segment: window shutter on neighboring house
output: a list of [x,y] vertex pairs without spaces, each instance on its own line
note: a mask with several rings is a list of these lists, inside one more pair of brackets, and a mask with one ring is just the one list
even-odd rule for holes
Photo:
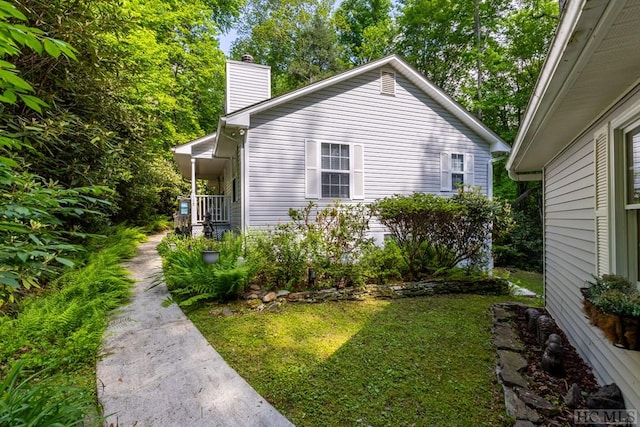
[[318,163],[320,157],[318,151],[319,142],[313,140],[305,140],[305,197],[312,199],[319,199],[319,167]]
[[353,144],[353,188],[352,199],[358,199],[360,200],[365,198],[364,191],[364,146],[361,144]]
[[465,185],[475,186],[474,177],[474,154],[465,154],[464,166],[465,170],[465,179],[464,181]]
[[595,133],[594,143],[595,161],[595,226],[596,248],[596,275],[600,276],[609,273],[609,215],[608,211],[609,181],[609,174],[608,159],[609,143],[608,126],[606,125]]
[[452,184],[451,180],[450,157],[451,159],[450,153],[442,152],[440,156],[440,161],[441,183],[441,191],[451,191]]

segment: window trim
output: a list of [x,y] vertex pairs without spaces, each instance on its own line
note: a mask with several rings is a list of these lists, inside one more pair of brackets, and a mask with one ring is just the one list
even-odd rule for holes
[[[636,208],[636,204],[627,204],[627,176],[626,171],[627,159],[626,138],[631,132],[640,128],[640,101],[625,111],[622,115],[610,122],[608,148],[609,152],[608,177],[610,181],[608,198],[609,204],[608,213],[610,235],[608,253],[610,257],[609,273],[614,273],[627,277],[640,286],[639,268],[637,264],[639,237],[636,229],[640,210]],[[629,233],[635,231],[634,236]]]
[[[457,187],[454,187],[453,182],[453,174],[463,174],[463,186],[468,185],[472,187],[476,187],[475,180],[475,157],[473,153],[461,151],[444,151],[440,153],[440,163],[441,185],[440,192],[452,192],[457,191]],[[459,156],[463,156],[463,172],[453,171],[453,155]]]
[[333,200],[338,198],[322,196],[322,172],[330,172],[345,173],[348,171],[330,170],[322,168],[322,144],[333,144],[349,146],[349,197],[343,200],[364,200],[365,196],[364,165],[364,145],[360,143],[330,141],[317,139],[305,139],[305,199],[328,200]]

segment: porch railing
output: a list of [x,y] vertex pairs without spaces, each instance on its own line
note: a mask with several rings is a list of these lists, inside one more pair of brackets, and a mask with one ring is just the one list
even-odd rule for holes
[[230,218],[230,207],[226,197],[221,195],[196,195],[195,211],[196,215],[196,224],[202,224],[205,218],[205,216],[209,211],[211,220],[216,223],[228,223]]

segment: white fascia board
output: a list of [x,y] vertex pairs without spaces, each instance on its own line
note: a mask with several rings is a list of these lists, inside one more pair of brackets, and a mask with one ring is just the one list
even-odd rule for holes
[[[621,9],[626,3],[622,1],[612,2],[605,0],[575,0],[568,3],[550,50],[544,64],[514,143],[512,154],[506,166],[509,171],[515,171],[523,159],[529,152],[540,130],[552,123],[555,108],[582,73],[597,46],[606,33],[605,29],[611,25]],[[574,40],[581,35],[581,40]]]
[[186,154],[191,155],[192,151],[192,147],[193,147],[202,143],[211,142],[213,147],[217,138],[217,132],[206,135],[197,139],[190,141],[190,142],[173,147],[169,150],[177,154]]

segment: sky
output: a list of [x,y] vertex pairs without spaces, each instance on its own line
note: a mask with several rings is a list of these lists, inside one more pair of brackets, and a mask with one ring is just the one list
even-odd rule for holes
[[230,47],[231,49],[231,43],[236,39],[237,35],[237,31],[233,28],[226,34],[224,34],[220,36],[219,40],[221,49],[226,56],[229,57]]

